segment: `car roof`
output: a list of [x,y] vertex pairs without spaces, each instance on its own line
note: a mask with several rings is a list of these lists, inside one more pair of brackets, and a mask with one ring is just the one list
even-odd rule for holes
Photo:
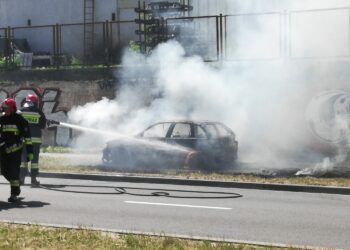
[[184,123],[201,124],[207,124],[211,123],[222,124],[221,122],[206,120],[197,120],[181,119],[177,119],[173,120],[169,120],[161,121],[154,124],[169,123]]
[[185,123],[197,125],[215,124],[218,124],[224,127],[230,131],[232,133],[234,133],[231,128],[227,127],[226,125],[221,122],[216,121],[204,120],[199,120],[181,119],[175,119],[173,120],[165,120],[154,123],[153,123],[150,125],[145,129],[140,133],[142,133],[152,127],[159,124],[170,123]]

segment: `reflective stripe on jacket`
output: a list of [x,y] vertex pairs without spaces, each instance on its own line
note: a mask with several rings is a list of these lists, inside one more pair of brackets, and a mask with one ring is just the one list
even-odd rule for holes
[[23,144],[18,145],[16,144],[12,145],[10,147],[6,147],[5,150],[6,153],[9,154],[17,151],[23,148]]
[[33,152],[31,136],[28,122],[20,115],[16,113],[0,117],[0,141],[4,152],[8,154],[15,152],[22,149],[25,143],[28,154]]
[[40,114],[37,112],[31,112],[25,111],[21,111],[21,115],[27,120],[29,124],[39,124],[40,118]]
[[28,121],[32,138],[32,142],[34,143],[41,144],[42,142],[42,138],[41,140],[42,135],[42,131],[46,126],[46,118],[43,112],[38,108],[34,106],[29,106],[31,107],[23,107],[21,110],[21,115]]
[[41,144],[42,143],[42,139],[38,137],[32,137],[31,140],[33,144]]

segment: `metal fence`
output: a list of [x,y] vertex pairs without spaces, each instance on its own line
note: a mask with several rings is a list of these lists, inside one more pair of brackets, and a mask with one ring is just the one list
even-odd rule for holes
[[[200,16],[168,18],[164,19],[166,34],[163,34],[166,39],[176,39],[184,46],[187,55],[201,55],[204,61],[211,61],[264,60],[297,59],[333,57],[350,57],[350,8],[337,8],[335,9],[307,10],[298,11],[206,16]],[[129,21],[114,21],[96,22],[89,25],[94,25],[93,47],[87,52],[84,48],[84,23],[46,25],[40,26],[12,27],[0,28],[0,67],[15,65],[23,67],[54,67],[58,68],[69,66],[99,65],[108,66],[120,63],[122,52],[133,41],[137,42],[139,38],[136,31],[139,27],[133,19]]]
[[[168,35],[168,37],[170,33],[178,33],[175,39],[182,44],[188,56],[199,55],[203,58],[204,61],[216,61],[220,60],[220,43],[222,40],[222,28],[220,34],[220,27],[222,27],[222,16],[200,16],[198,17],[189,17],[169,18],[165,20]],[[180,29],[177,31],[172,31],[175,29]]]
[[265,60],[278,59],[281,57],[282,43],[282,14],[277,12],[273,12],[269,13],[248,14],[232,15],[228,15],[224,17],[224,28],[225,32],[224,39],[224,60],[259,60],[263,59]]
[[137,39],[136,35],[129,30],[136,30],[136,25],[133,21],[113,22],[105,21],[107,22],[97,22],[89,24],[94,26],[93,47],[88,51],[84,50],[84,23],[64,24],[22,27],[9,27],[0,29],[0,57],[4,61],[0,66],[8,66],[15,62],[24,68],[29,67],[56,67],[94,65],[101,65],[108,66],[119,63],[122,51],[128,45],[130,41]]

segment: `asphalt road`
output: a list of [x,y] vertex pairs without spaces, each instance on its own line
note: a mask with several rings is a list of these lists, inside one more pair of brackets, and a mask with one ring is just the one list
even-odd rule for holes
[[0,182],[0,221],[10,221],[79,226],[102,228],[120,231],[138,231],[142,232],[184,235],[236,240],[285,244],[314,246],[350,249],[350,195],[323,194],[244,189],[205,187],[158,184],[120,183],[96,181],[41,178],[42,188],[22,187],[23,201],[19,204],[11,204],[7,202],[9,191],[9,185],[2,176]]

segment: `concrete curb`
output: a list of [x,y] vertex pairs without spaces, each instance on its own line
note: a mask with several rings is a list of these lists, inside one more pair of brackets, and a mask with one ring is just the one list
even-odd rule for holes
[[134,176],[118,176],[108,175],[86,174],[62,173],[42,172],[40,174],[41,177],[50,178],[76,179],[85,180],[105,181],[118,182],[150,183],[155,184],[167,184],[180,185],[201,186],[216,187],[231,188],[254,189],[281,191],[301,192],[333,194],[350,195],[350,188],[344,187],[322,186],[300,185],[276,184],[260,183],[238,182],[221,181],[201,180],[188,179],[172,178],[156,177]]

